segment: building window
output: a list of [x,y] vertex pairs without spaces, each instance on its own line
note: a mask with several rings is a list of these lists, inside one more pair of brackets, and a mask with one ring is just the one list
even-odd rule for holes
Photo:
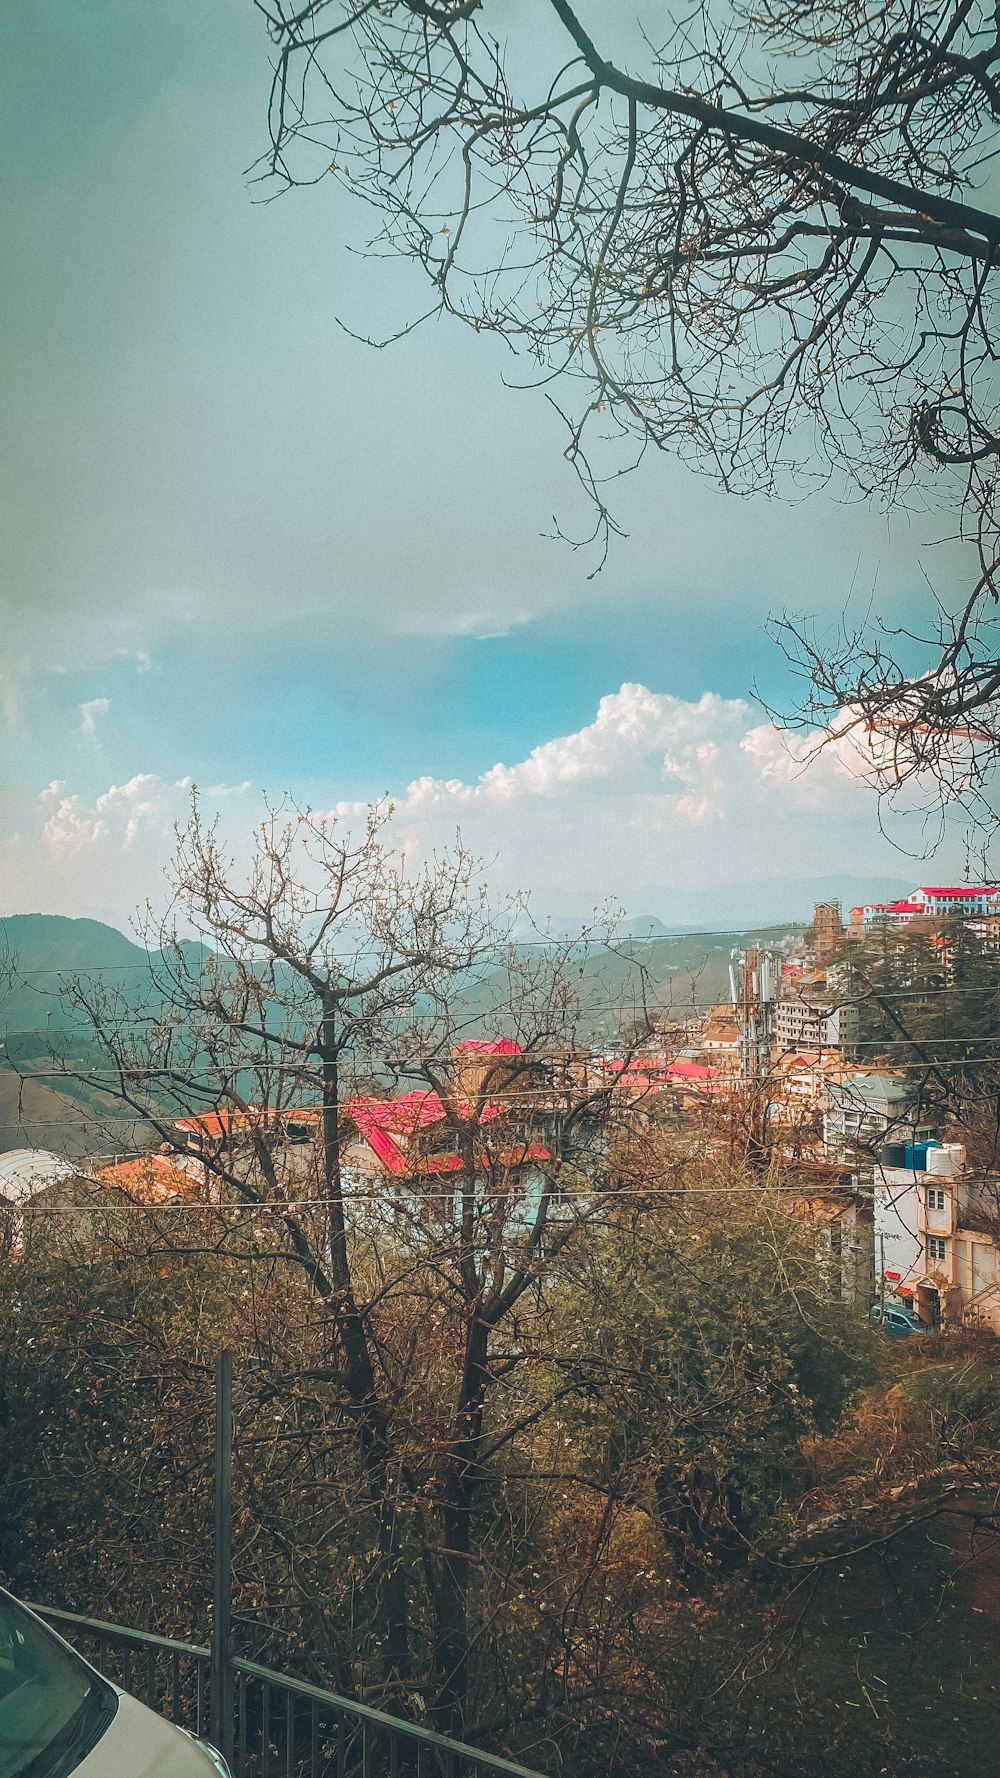
[[926,1208],[933,1211],[943,1211],[945,1207],[945,1193],[943,1189],[928,1187],[926,1191]]
[[929,1260],[942,1261],[946,1260],[947,1244],[944,1237],[931,1235],[928,1239],[927,1248]]

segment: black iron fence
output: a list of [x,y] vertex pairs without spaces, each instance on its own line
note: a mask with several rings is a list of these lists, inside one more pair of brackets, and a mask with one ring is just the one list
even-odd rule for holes
[[543,1778],[537,1772],[311,1684],[288,1677],[236,1656],[232,1625],[232,1482],[233,1430],[231,1354],[223,1350],[216,1364],[213,1587],[211,1647],[196,1646],[43,1605],[32,1608],[113,1681],[183,1728],[205,1737],[225,1756],[237,1778],[489,1778]]
[[[224,1725],[222,1738],[235,1778],[541,1778],[540,1774],[498,1755],[490,1754],[303,1681],[289,1678],[250,1661],[231,1659],[225,1695],[231,1700],[232,1716]],[[212,1707],[212,1650],[38,1604],[31,1608],[112,1680],[181,1727],[208,1737],[216,1714]]]

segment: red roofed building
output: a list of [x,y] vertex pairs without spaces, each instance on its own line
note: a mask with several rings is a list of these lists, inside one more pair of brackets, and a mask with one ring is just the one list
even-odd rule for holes
[[940,920],[952,918],[979,918],[1000,913],[1000,888],[992,885],[967,886],[921,886],[910,892],[909,896],[892,902],[868,904],[851,909],[850,921],[852,933],[856,933],[859,927],[866,932],[880,922],[897,926],[909,924],[913,919]]
[[668,1082],[694,1083],[706,1091],[719,1091],[718,1085],[720,1069],[712,1065],[683,1060],[678,1060],[671,1063],[666,1072]]
[[511,1038],[495,1039],[468,1039],[453,1046],[451,1057],[451,1082],[454,1090],[470,1101],[476,1101],[484,1094],[510,1094],[518,1085],[527,1086],[530,1071],[523,1054],[522,1046]]
[[993,886],[923,887],[914,890],[911,894],[910,901],[919,905],[925,915],[940,918],[958,915],[963,917],[980,916],[1000,912],[1000,888]]
[[400,1178],[457,1170],[462,1164],[456,1151],[455,1117],[474,1120],[476,1128],[497,1118],[501,1109],[489,1100],[474,1118],[474,1108],[465,1100],[456,1101],[451,1119],[438,1093],[431,1089],[418,1089],[384,1102],[368,1096],[349,1097],[343,1108],[344,1117],[361,1141],[349,1141],[341,1153],[345,1164],[366,1171],[386,1171]]

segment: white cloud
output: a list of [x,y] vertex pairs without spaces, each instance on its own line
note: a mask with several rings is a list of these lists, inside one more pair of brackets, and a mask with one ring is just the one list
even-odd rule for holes
[[[191,777],[169,780],[149,772],[137,772],[93,795],[83,795],[64,779],[54,779],[34,797],[0,790],[0,876],[3,887],[0,913],[28,910],[76,915],[89,914],[126,926],[134,909],[151,900],[156,906],[165,900],[164,870],[173,853],[175,824],[184,822],[190,809]],[[229,828],[237,852],[247,853],[257,812],[236,813],[252,781],[217,784],[203,791],[203,805],[208,815],[220,806],[230,809]]]
[[[624,898],[645,885],[670,883],[695,888],[748,878],[862,869],[892,871],[900,865],[878,830],[863,741],[783,730],[757,721],[746,702],[709,693],[690,702],[630,682],[601,700],[594,720],[577,731],[551,739],[514,764],[496,763],[473,782],[424,776],[414,779],[396,804],[396,824],[408,856],[428,856],[457,825],[471,848],[496,860],[496,876],[510,887],[561,883]],[[335,812],[347,816],[361,805],[343,803]]]
[[39,805],[45,817],[42,826],[41,835],[45,850],[53,857],[77,853],[104,837],[108,831],[106,825],[94,810],[89,810],[79,795],[67,795],[65,782],[54,779],[39,796]]
[[85,736],[95,736],[97,729],[98,719],[106,715],[110,707],[110,699],[106,697],[99,697],[79,704],[80,720],[80,733]]
[[95,847],[101,842],[109,842],[108,850],[132,847],[142,827],[160,816],[161,822],[170,815],[172,802],[161,779],[153,774],[137,774],[123,785],[112,785],[90,805],[78,794],[67,794],[66,782],[54,779],[39,796],[39,806],[44,818],[41,829],[42,843],[50,856],[64,858]]
[[[416,776],[395,801],[394,831],[399,847],[413,863],[429,857],[450,842],[458,826],[469,849],[490,861],[491,880],[499,890],[545,885],[602,900],[611,895],[634,907],[646,887],[717,888],[756,878],[844,873],[899,874],[901,861],[879,831],[864,741],[790,732],[762,722],[745,702],[708,693],[690,702],[630,682],[600,700],[594,719],[576,731],[545,740],[519,761],[497,762],[473,781]],[[191,779],[168,781],[142,771],[88,799],[57,778],[44,789],[33,808],[14,799],[5,826],[11,837],[0,850],[8,904],[72,913],[118,909],[120,921],[137,902],[161,899],[163,868],[173,850],[173,825],[189,808]],[[245,857],[258,812],[250,780],[212,785],[202,793],[206,815],[225,807],[228,842]],[[366,804],[341,801],[328,811],[350,825]]]
[[462,603],[462,594],[455,606],[441,610],[423,605],[417,609],[404,611],[395,625],[396,634],[416,636],[449,637],[477,640],[492,640],[508,636],[514,630],[531,624],[538,611],[526,603],[512,608],[508,592],[494,590],[477,597],[467,606]]
[[689,787],[714,776],[720,738],[737,738],[746,725],[748,707],[740,700],[727,701],[707,692],[696,704],[653,692],[638,684],[624,684],[617,693],[601,698],[595,721],[582,729],[537,746],[526,759],[510,767],[498,762],[472,786],[456,780],[417,779],[409,786],[404,807],[411,810],[477,802],[499,807],[524,797],[560,797],[574,786],[623,784],[631,793],[656,791],[664,782],[677,781]]

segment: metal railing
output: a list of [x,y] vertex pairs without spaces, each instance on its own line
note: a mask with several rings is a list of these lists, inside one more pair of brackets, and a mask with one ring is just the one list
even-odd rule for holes
[[[256,1663],[234,1657],[230,1663],[233,1713],[231,1762],[235,1778],[543,1778],[538,1772],[306,1682],[286,1677]],[[31,1608],[112,1680],[179,1726],[206,1736],[209,1731],[212,1677],[211,1650],[36,1603]]]

